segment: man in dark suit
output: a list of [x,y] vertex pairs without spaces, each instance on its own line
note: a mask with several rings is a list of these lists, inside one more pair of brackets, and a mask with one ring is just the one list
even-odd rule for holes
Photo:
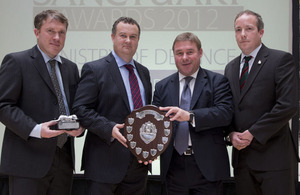
[[[228,81],[223,75],[209,71],[200,67],[200,62],[203,52],[200,41],[197,36],[188,32],[177,36],[173,44],[173,51],[176,65],[178,72],[173,74],[157,83],[155,89],[153,100],[153,104],[160,107],[161,110],[166,111],[166,116],[169,116],[171,121],[174,121],[172,140],[166,150],[161,156],[161,176],[164,183],[166,180],[167,192],[171,195],[187,195],[191,194],[222,195],[222,179],[229,177],[229,161],[226,146],[224,139],[224,127],[230,124],[232,117],[233,110],[232,103],[232,97]],[[181,108],[185,99],[191,104],[185,108]],[[191,94],[186,99],[185,89]],[[185,138],[184,148],[179,147]],[[181,132],[187,132],[184,136]]]
[[[148,169],[147,165],[138,162],[136,157],[131,153],[127,147],[125,138],[123,135],[123,129],[126,116],[130,114],[132,110],[138,108],[151,102],[151,87],[149,70],[134,60],[132,60],[137,48],[140,36],[140,29],[139,25],[134,19],[127,17],[120,17],[113,25],[111,37],[113,42],[113,51],[107,56],[98,60],[84,64],[73,108],[83,125],[88,131],[85,142],[82,160],[82,167],[88,180],[88,194],[92,195],[97,194],[120,194],[124,195],[135,194],[140,195],[145,193]],[[131,78],[135,78],[134,84],[138,84],[134,88],[138,89],[136,95],[132,95],[133,89],[130,84]],[[138,100],[134,99],[139,96]]]
[[9,175],[9,190],[10,195],[47,195],[51,194],[60,195],[70,194],[72,181],[72,174],[74,167],[74,141],[72,136],[79,136],[83,131],[82,127],[78,130],[69,131],[63,130],[50,130],[50,126],[54,125],[58,122],[51,120],[56,119],[60,116],[59,107],[59,99],[54,86],[50,77],[51,68],[50,61],[55,59],[56,73],[58,78],[66,114],[70,114],[69,112],[74,98],[77,84],[79,80],[79,75],[77,66],[72,62],[58,55],[64,46],[65,38],[68,25],[68,20],[60,13],[54,10],[47,10],[36,15],[34,22],[35,27],[34,32],[37,38],[37,45],[30,49],[25,51],[9,54],[4,57],[0,70],[0,121],[6,126],[3,143],[1,160],[0,173]]
[[261,41],[264,31],[264,25],[260,15],[247,9],[238,14],[234,22],[236,42],[243,53],[233,60],[226,66],[225,75],[228,77],[233,94],[235,113],[231,129],[230,138],[233,145],[232,162],[236,184],[237,194],[246,195],[254,195],[295,194],[296,170],[297,157],[295,145],[293,144],[291,132],[289,126],[289,120],[297,113],[298,91],[296,66],[291,54],[285,52],[267,48]]

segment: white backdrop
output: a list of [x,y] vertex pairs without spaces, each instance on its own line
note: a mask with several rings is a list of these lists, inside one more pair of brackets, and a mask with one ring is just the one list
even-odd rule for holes
[[[249,1],[235,0],[21,0],[0,0],[0,23],[1,27],[0,34],[0,60],[8,53],[23,50],[33,47],[37,42],[33,32],[33,17],[40,11],[46,9],[56,9],[64,13],[69,20],[69,27],[65,47],[60,54],[77,63],[79,70],[85,62],[98,59],[107,55],[112,50],[112,43],[110,38],[112,23],[121,16],[130,16],[137,20],[141,27],[141,36],[137,53],[134,58],[149,68],[153,85],[162,78],[167,76],[176,70],[171,49],[173,41],[179,33],[190,31],[199,36],[203,46],[204,55],[201,62],[202,67],[222,73],[227,63],[240,53],[235,41],[233,26],[233,21],[237,13],[242,10],[249,9],[261,14],[265,24],[265,33],[262,41],[269,47],[291,52],[292,31],[291,0],[286,1],[280,0],[253,0]],[[76,172],[80,174],[81,156],[84,138],[78,138],[76,142]],[[159,159],[153,165],[153,174],[159,174]],[[0,123],[0,145],[2,145],[4,126]],[[232,151],[229,146],[229,156]]]

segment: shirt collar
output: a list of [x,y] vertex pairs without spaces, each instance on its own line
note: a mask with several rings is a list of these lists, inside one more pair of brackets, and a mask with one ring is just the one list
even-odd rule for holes
[[[179,80],[180,82],[187,76],[185,76],[179,72],[178,71],[179,75]],[[194,78],[196,78],[199,70],[199,67],[196,72],[191,75],[190,76]]]
[[53,60],[53,59],[57,61],[61,64],[62,64],[62,61],[60,56],[58,55],[53,58],[51,58],[42,51],[38,45],[37,46],[38,50],[40,51],[45,62],[46,63],[48,63],[49,60]]
[[244,59],[245,56],[252,56],[251,60],[252,59],[255,59],[257,55],[257,54],[262,46],[262,44],[259,45],[259,46],[248,55],[246,55],[242,53],[241,56],[241,61],[240,62],[242,63]]
[[114,50],[112,50],[112,54],[114,57],[119,68],[124,65],[129,64],[131,64],[135,69],[135,65],[133,59],[130,59],[132,60],[128,63],[127,63],[114,52]]

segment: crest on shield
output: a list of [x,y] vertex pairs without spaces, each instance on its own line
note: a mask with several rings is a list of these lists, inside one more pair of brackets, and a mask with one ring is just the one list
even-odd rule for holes
[[149,121],[145,123],[141,126],[140,131],[140,136],[143,141],[147,144],[148,144],[153,141],[156,137],[157,130],[155,125],[151,122]]

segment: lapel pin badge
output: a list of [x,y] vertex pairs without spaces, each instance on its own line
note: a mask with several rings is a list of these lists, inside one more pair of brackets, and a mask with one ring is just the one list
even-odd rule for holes
[[261,64],[261,60],[259,60],[258,62],[259,66]]

